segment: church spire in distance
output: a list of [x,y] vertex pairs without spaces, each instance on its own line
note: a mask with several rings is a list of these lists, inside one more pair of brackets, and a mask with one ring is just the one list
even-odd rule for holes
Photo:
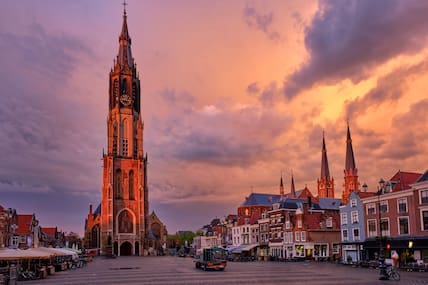
[[321,170],[321,176],[318,180],[318,197],[321,198],[334,198],[334,180],[330,175],[328,162],[326,146],[325,139],[324,131],[323,129],[322,148]]
[[349,196],[351,192],[357,191],[361,190],[359,188],[360,184],[358,180],[358,170],[356,167],[353,149],[352,145],[352,141],[350,132],[349,121],[347,123],[347,131],[346,150],[346,154],[344,174],[344,180],[342,196],[342,203],[345,204],[348,202]]

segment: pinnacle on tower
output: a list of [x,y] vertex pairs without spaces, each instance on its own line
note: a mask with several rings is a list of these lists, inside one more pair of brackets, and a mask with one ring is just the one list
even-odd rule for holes
[[328,177],[330,177],[328,161],[327,156],[326,146],[325,142],[324,131],[323,134],[322,151],[321,172],[321,178]]
[[324,131],[323,130],[322,149],[321,170],[321,175],[317,182],[318,182],[318,197],[323,198],[334,198],[334,180],[330,175],[327,154]]
[[291,197],[289,198],[296,198],[296,194],[294,182],[294,176],[292,173],[291,182],[291,193],[290,191]]
[[358,170],[356,167],[350,131],[349,123],[347,123],[347,131],[346,150],[346,154],[344,174],[344,182],[343,186],[344,188],[342,194],[342,204],[346,204],[348,201],[350,193],[356,191],[360,191],[360,184],[358,180]]
[[280,193],[281,199],[284,195],[284,191],[283,180],[282,174],[281,172],[280,185]]

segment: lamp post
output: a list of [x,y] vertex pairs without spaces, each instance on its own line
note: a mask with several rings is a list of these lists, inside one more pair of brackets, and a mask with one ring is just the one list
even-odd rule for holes
[[378,201],[378,210],[379,230],[379,271],[380,269],[379,276],[379,280],[388,280],[388,277],[386,271],[385,258],[384,254],[383,241],[383,237],[381,225],[382,225],[381,218],[381,212],[380,195],[384,192],[385,182],[382,178],[381,178],[379,182],[379,188],[377,193]]

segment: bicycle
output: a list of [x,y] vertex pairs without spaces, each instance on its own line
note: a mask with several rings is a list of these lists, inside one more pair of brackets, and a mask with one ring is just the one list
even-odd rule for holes
[[386,273],[389,279],[392,280],[399,281],[400,279],[400,275],[397,269],[393,266],[388,266],[386,269]]

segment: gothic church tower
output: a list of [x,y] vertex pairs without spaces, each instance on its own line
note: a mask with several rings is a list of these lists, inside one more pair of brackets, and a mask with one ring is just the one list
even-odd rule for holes
[[119,38],[119,48],[117,56],[109,75],[109,109],[107,119],[107,153],[103,155],[103,173],[101,215],[101,252],[105,254],[111,252],[117,255],[143,255],[147,227],[148,209],[147,164],[147,155],[144,155],[143,144],[143,133],[144,125],[141,118],[140,101],[140,80],[131,50],[131,39],[128,32],[126,10],[124,9],[122,29]]
[[326,146],[325,142],[324,133],[323,131],[322,153],[321,168],[321,177],[317,180],[318,184],[318,197],[321,198],[334,198],[334,178],[330,177],[328,161],[327,156]]
[[356,167],[353,150],[352,146],[352,142],[349,125],[348,123],[347,130],[347,139],[346,156],[344,174],[344,182],[343,186],[344,188],[342,194],[342,203],[343,205],[347,204],[349,197],[351,192],[355,191],[359,191],[360,184],[358,180],[358,170]]

